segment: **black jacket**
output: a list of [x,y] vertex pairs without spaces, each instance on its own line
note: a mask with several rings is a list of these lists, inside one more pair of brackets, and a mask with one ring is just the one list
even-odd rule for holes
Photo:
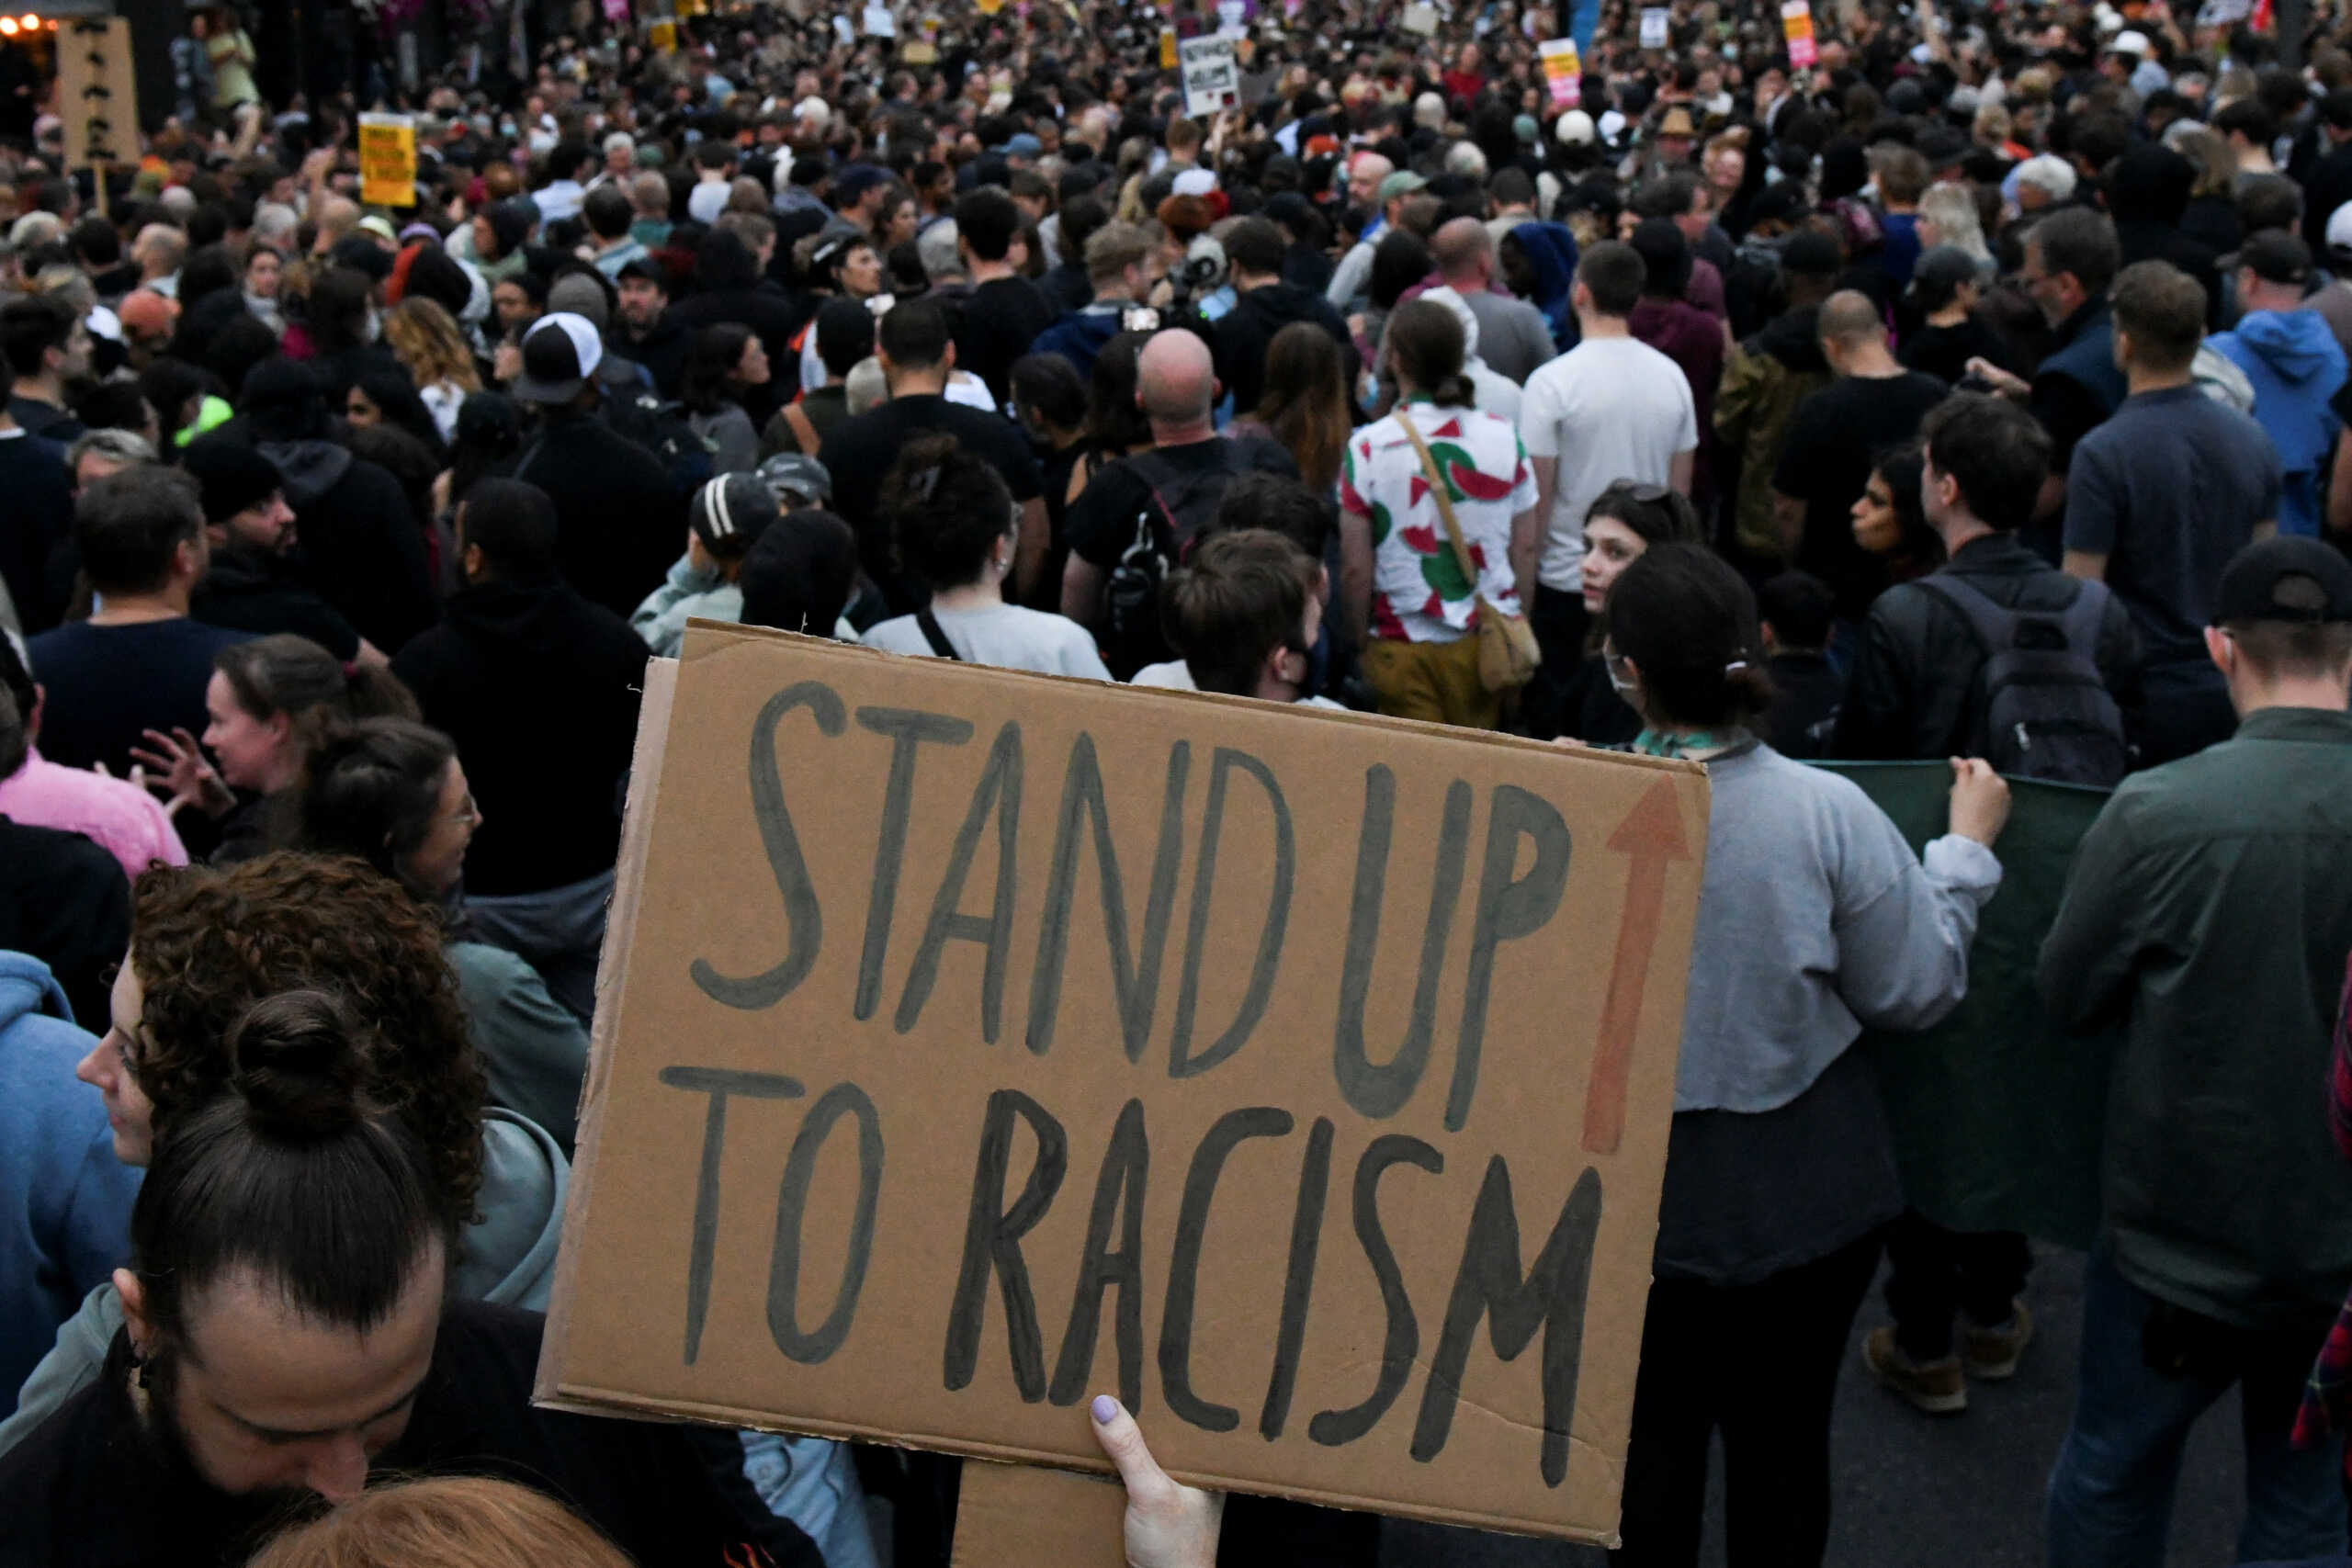
[[1351,342],[1345,321],[1325,298],[1290,283],[1277,283],[1238,293],[1232,309],[1214,326],[1214,360],[1217,377],[1232,398],[1236,415],[1255,412],[1261,390],[1268,348],[1274,335],[1293,321],[1310,321],[1324,328],[1353,358]]
[[510,474],[546,491],[554,502],[559,523],[557,565],[566,581],[589,600],[625,618],[662,581],[683,545],[686,500],[662,461],[640,445],[620,436],[599,415],[552,410],[537,434],[528,434]]
[[[760,1560],[760,1548],[782,1568],[823,1568],[820,1553],[795,1526],[768,1513],[741,1473],[741,1451],[733,1433],[538,1410],[530,1404],[543,1321],[537,1314],[462,1301],[444,1308],[432,1361],[401,1437],[375,1459],[380,1476],[483,1475],[511,1481],[562,1501],[589,1520],[641,1568],[715,1568]],[[221,1568],[244,1561],[277,1517],[272,1510],[213,1489],[181,1451],[153,1438],[128,1397],[128,1333],[119,1329],[101,1373],[0,1461],[0,1561],[15,1568]]]
[[437,617],[424,535],[412,513],[406,493],[391,473],[328,439],[308,438],[290,441],[263,441],[257,446],[283,475],[285,498],[296,513],[300,582],[342,615],[360,636],[387,651],[398,648]]
[[93,1033],[106,1032],[111,975],[127,947],[130,935],[130,888],[120,865],[109,852],[80,834],[19,824],[0,817],[0,950],[26,953],[46,963],[69,998],[77,1021]]
[[263,636],[288,632],[310,638],[341,660],[352,660],[358,651],[359,637],[347,619],[320,597],[300,585],[292,560],[248,547],[233,547],[215,550],[189,608],[192,617],[207,624]]
[[622,793],[632,752],[648,649],[626,623],[553,577],[527,582],[488,581],[452,595],[444,622],[399,650],[392,668],[416,696],[425,721],[453,739],[483,819],[467,855],[467,886],[485,897],[544,891],[585,880],[612,867],[617,855]]
[[[605,335],[607,354],[619,355],[644,366],[653,379],[654,386],[664,398],[675,398],[691,335],[686,319],[674,309],[666,311],[642,338],[631,336],[625,327],[616,325]],[[775,362],[779,374],[787,363],[797,371],[797,361]]]
[[[1915,760],[1965,755],[1982,743],[1971,733],[1978,721],[1979,679],[1988,655],[1961,612],[1917,581],[1894,586],[1878,597],[1870,609],[1829,752],[1839,759]],[[2082,584],[2049,566],[2013,535],[1996,535],[1969,541],[1943,569],[2009,610],[2058,611],[2072,604]],[[2129,613],[2120,599],[2110,595],[2094,657],[2110,694],[2129,716],[2139,705],[2140,649]]]

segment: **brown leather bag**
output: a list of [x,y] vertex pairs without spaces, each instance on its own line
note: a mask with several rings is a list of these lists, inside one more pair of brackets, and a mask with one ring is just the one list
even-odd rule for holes
[[1466,547],[1451,502],[1449,488],[1430,450],[1400,404],[1394,414],[1418,453],[1458,566],[1471,586],[1475,601],[1473,629],[1477,638],[1481,682],[1489,692],[1506,694],[1519,690],[1531,681],[1542,661],[1542,651],[1527,618],[1504,613],[1477,590],[1478,573]]

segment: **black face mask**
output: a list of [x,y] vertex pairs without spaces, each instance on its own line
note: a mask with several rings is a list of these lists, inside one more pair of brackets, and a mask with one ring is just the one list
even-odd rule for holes
[[325,1511],[326,1500],[303,1487],[271,1487],[240,1495],[223,1493],[204,1476],[187,1443],[178,1416],[179,1397],[176,1356],[165,1350],[144,1367],[146,1410],[132,1410],[149,1455],[161,1473],[154,1505],[185,1517],[192,1540],[222,1542],[224,1562],[241,1562],[277,1531]]

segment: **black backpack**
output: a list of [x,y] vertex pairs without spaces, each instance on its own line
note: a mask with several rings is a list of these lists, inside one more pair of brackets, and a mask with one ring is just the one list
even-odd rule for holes
[[603,408],[608,425],[615,433],[649,449],[662,463],[680,492],[691,496],[716,474],[713,445],[694,429],[689,413],[681,403],[664,400],[642,388],[608,394]]
[[1160,588],[1170,567],[1187,558],[1193,542],[1213,519],[1229,480],[1243,469],[1243,454],[1235,442],[1220,442],[1221,465],[1209,468],[1179,468],[1152,451],[1122,459],[1149,491],[1149,500],[1136,513],[1134,536],[1109,574],[1106,586],[1111,667],[1131,671],[1168,655],[1159,614]]
[[2094,657],[2109,592],[2098,581],[2083,581],[2072,602],[2059,612],[2009,610],[1952,574],[1939,572],[1918,582],[1962,615],[1986,656],[1980,678],[1971,750],[2006,775],[2064,783],[2111,787],[2128,773],[2131,758],[2120,708],[2106,686]]

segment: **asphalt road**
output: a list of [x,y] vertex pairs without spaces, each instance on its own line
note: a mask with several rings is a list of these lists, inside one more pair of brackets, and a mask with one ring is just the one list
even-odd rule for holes
[[[1851,1348],[1841,1379],[1833,1439],[1834,1505],[1827,1564],[1840,1568],[2037,1568],[2042,1562],[2042,1500],[2047,1478],[2072,1410],[2083,1271],[2081,1255],[2044,1250],[2028,1291],[2038,1330],[2014,1380],[1972,1386],[1970,1409],[1956,1416],[1931,1418],[1915,1413],[1872,1382]],[[2209,1568],[2231,1562],[2243,1497],[2238,1404],[2233,1394],[2216,1404],[2192,1435],[2173,1524],[2168,1568]],[[1383,1568],[1601,1568],[1606,1555],[1593,1549],[1389,1520],[1383,1527]],[[1702,1562],[1712,1568],[1724,1563],[1719,1449]],[[1858,1318],[1853,1341],[1888,1318],[1875,1288]],[[1726,1357],[1722,1375],[1738,1377],[1736,1354]]]

